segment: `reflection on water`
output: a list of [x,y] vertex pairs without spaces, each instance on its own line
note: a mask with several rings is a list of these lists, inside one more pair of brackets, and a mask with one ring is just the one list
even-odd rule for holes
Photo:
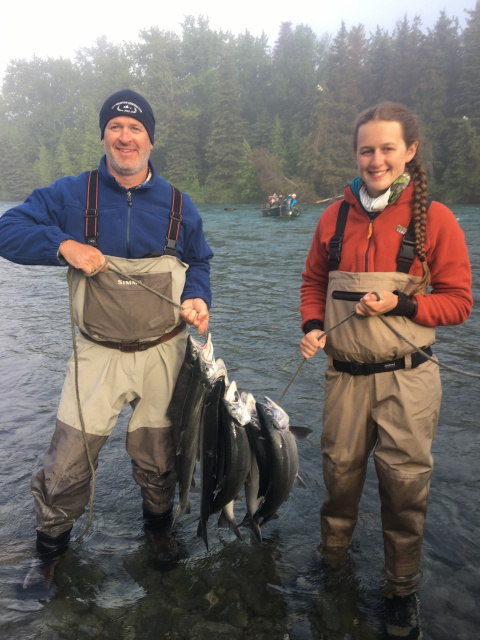
[[[30,476],[39,466],[51,436],[66,363],[72,347],[65,270],[14,265],[2,260],[0,264],[0,437],[0,523],[0,634],[7,639],[66,639],[101,638],[130,639],[329,640],[382,638],[383,612],[379,586],[383,557],[378,494],[374,469],[370,466],[360,509],[360,517],[348,559],[336,570],[327,571],[315,553],[319,537],[319,508],[324,492],[320,466],[320,441],[324,359],[319,357],[305,364],[281,403],[294,423],[314,429],[308,440],[299,441],[300,471],[308,489],[295,488],[276,519],[264,526],[262,546],[251,539],[247,529],[242,542],[209,519],[210,552],[196,535],[200,495],[198,486],[191,489],[192,513],[181,518],[177,531],[183,559],[168,572],[159,571],[143,531],[140,493],[130,474],[130,463],[124,447],[128,410],[123,415],[100,455],[92,525],[82,542],[74,543],[56,572],[55,591],[41,602],[26,599],[19,588],[30,564],[34,536]],[[214,295],[211,328],[216,357],[222,357],[239,389],[278,399],[300,363],[298,302],[301,271],[321,208],[308,206],[297,220],[273,220],[261,217],[261,211],[237,205],[235,212],[201,206],[207,236],[216,254],[211,270]],[[480,453],[478,381],[443,371],[444,400],[438,434],[434,444],[435,465],[422,562],[424,577],[420,591],[424,637],[433,640],[470,640],[478,636],[480,588],[479,515]],[[463,326],[438,330],[435,351],[441,361],[461,369],[479,373],[478,340],[480,321],[478,308]],[[480,232],[477,207],[459,207],[454,209],[466,231],[474,271],[476,303],[480,300]],[[244,517],[244,499],[236,505],[237,519]],[[86,516],[74,527],[74,538],[86,525]]]

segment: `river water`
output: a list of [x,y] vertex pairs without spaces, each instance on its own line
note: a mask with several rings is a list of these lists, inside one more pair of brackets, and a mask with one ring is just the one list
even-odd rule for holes
[[[383,556],[377,484],[373,465],[369,469],[348,564],[328,585],[323,581],[315,551],[319,540],[319,509],[324,492],[320,462],[320,441],[325,359],[322,353],[302,367],[281,403],[293,424],[309,426],[314,432],[299,444],[300,472],[308,489],[295,488],[276,519],[264,526],[262,546],[251,539],[247,531],[242,542],[209,519],[209,552],[196,534],[199,509],[199,486],[192,489],[192,513],[181,518],[177,533],[184,559],[169,572],[158,571],[143,532],[139,489],[132,479],[124,444],[128,411],[123,414],[100,455],[92,525],[81,542],[74,542],[56,572],[56,591],[43,600],[27,599],[19,588],[31,562],[34,537],[30,475],[40,465],[52,433],[71,340],[65,269],[19,266],[0,259],[0,637],[15,640],[110,638],[117,640],[207,639],[212,640],[372,640],[382,638],[382,603],[379,587]],[[305,259],[322,206],[305,206],[296,220],[263,219],[258,208],[230,204],[231,212],[220,206],[200,206],[207,237],[215,253],[212,269],[213,303],[210,328],[216,356],[224,359],[231,379],[244,391],[278,400],[300,364],[299,287]],[[480,399],[478,379],[443,370],[443,407],[434,448],[435,462],[422,558],[424,576],[419,593],[425,639],[435,640],[472,640],[480,637],[480,434],[478,426]],[[478,342],[480,331],[480,207],[456,206],[452,207],[466,233],[474,275],[475,309],[465,325],[438,329],[435,350],[441,362],[467,372],[480,373]],[[74,527],[73,534],[79,535],[87,521],[86,513]],[[236,504],[237,519],[244,513],[244,501]],[[10,205],[0,202],[0,214]]]

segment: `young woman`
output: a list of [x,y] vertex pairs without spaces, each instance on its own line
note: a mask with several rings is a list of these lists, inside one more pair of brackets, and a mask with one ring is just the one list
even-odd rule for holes
[[[299,347],[304,357],[311,358],[320,347],[328,355],[322,437],[322,461],[326,492],[321,511],[322,547],[348,547],[354,530],[369,457],[372,449],[379,483],[385,558],[384,593],[388,598],[408,596],[416,592],[420,578],[419,564],[432,468],[431,448],[439,416],[441,389],[438,365],[419,353],[389,329],[378,316],[383,316],[401,335],[430,355],[436,327],[464,323],[472,308],[470,264],[463,233],[451,211],[438,202],[426,203],[426,175],[418,156],[419,134],[415,117],[404,105],[385,102],[366,110],[358,117],[354,132],[354,149],[360,175],[345,188],[344,201],[331,204],[320,218],[306,262],[301,291],[302,328],[305,334]],[[354,311],[358,314],[325,336],[321,334]]]

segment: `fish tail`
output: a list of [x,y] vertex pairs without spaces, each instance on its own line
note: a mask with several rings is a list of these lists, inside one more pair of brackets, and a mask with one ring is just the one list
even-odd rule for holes
[[239,540],[243,540],[243,538],[238,525],[235,519],[233,520],[228,517],[225,513],[223,509],[219,516],[218,525],[221,528],[227,528],[234,533]]

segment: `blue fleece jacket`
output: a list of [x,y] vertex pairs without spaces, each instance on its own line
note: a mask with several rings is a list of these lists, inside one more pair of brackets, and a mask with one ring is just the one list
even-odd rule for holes
[[[61,265],[57,253],[61,242],[67,239],[85,242],[85,212],[89,171],[78,176],[61,178],[51,185],[34,191],[23,203],[7,211],[0,218],[0,256],[16,263],[31,265]],[[104,156],[100,162],[98,203],[98,245],[102,254],[128,258],[141,258],[152,252],[163,253],[167,235],[172,198],[172,189],[168,182],[159,176],[151,164],[152,180],[130,190],[122,187],[108,171]],[[204,236],[202,220],[195,206],[187,194],[183,194],[182,218],[177,246],[177,257],[188,265],[185,286],[181,300],[200,297],[210,306],[211,298],[209,261],[213,254]]]

